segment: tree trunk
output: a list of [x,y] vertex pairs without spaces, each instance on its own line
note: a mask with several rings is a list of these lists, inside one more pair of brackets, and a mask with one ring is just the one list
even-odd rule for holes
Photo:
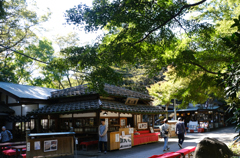
[[[170,104],[170,103],[169,101],[166,105],[166,107],[165,111],[168,112],[168,107]],[[166,119],[168,119],[168,113],[166,113]]]
[[61,82],[61,81],[58,80],[59,84],[61,85],[63,89],[65,89]]
[[68,74],[67,72],[67,77],[70,87],[72,87],[72,85],[70,81],[70,79]]

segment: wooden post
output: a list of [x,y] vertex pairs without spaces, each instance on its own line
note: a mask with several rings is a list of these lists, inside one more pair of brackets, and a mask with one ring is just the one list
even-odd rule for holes
[[[28,139],[29,139],[29,136],[28,135],[30,134],[30,129],[26,129],[26,146],[28,147],[26,148],[26,158],[30,158],[30,150],[34,150],[30,148],[30,144],[28,145]],[[29,150],[29,148],[31,149]],[[29,143],[30,143],[30,142]]]
[[154,130],[155,119],[154,115],[152,115],[152,126]]

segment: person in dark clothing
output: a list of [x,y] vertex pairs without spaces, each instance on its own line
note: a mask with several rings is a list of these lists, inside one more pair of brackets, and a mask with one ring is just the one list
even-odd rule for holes
[[1,139],[0,137],[2,143],[3,142],[7,142],[11,140],[12,138],[12,134],[8,129],[7,131],[5,126],[3,126],[2,129],[2,131],[0,135]]
[[186,129],[184,123],[183,121],[182,123],[182,118],[180,117],[179,116],[178,121],[176,125],[176,129],[175,132],[178,136],[178,145],[181,149],[182,147],[182,146],[184,139],[184,134],[186,134]]

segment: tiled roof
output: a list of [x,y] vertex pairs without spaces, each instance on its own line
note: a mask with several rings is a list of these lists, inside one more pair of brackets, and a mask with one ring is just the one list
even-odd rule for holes
[[7,106],[6,106],[4,102],[0,102],[0,113],[4,113],[13,114],[16,112],[12,109],[11,109]]
[[0,88],[1,88],[6,91],[7,91],[16,96],[20,98],[35,99],[47,99],[50,95],[51,97],[51,92],[55,91],[58,89],[53,89],[40,87],[34,86],[23,85],[11,83],[5,82],[0,82]]
[[136,113],[147,114],[157,114],[164,113],[166,112],[162,110],[158,107],[147,105],[126,105],[122,103],[111,101],[90,100],[86,101],[82,101],[67,103],[60,103],[49,105],[39,109],[37,109],[29,113],[30,114],[52,114],[57,113],[61,114],[68,113],[77,113],[82,112],[93,111],[99,109],[116,112],[138,114]]
[[[153,99],[150,95],[141,93],[139,92],[134,91],[119,87],[107,84],[105,84],[104,89],[109,95],[117,96],[128,97],[140,98],[142,99],[151,100]],[[69,88],[52,92],[51,93],[51,97],[54,98],[70,96],[82,95],[93,94],[97,94],[97,92],[93,91],[89,91],[87,85],[80,85],[78,86]]]

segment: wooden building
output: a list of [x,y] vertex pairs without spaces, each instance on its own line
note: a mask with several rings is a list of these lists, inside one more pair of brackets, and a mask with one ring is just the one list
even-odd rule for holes
[[[189,122],[192,121],[197,121],[199,125],[199,127],[201,127],[210,130],[208,129],[218,128],[224,126],[225,126],[225,119],[226,121],[224,109],[219,106],[215,104],[211,104],[210,106],[206,107],[203,106],[205,105],[201,105],[199,104],[194,107],[192,106],[185,109],[177,109],[176,113],[177,117],[177,118],[181,116],[185,123],[186,128],[187,127]],[[174,111],[175,110],[168,110],[169,115],[172,115]]]
[[109,131],[117,131],[121,128],[128,127],[137,127],[138,122],[147,122],[149,127],[154,127],[154,117],[166,112],[159,108],[151,105],[152,100],[153,98],[151,96],[123,88],[106,84],[105,83],[104,89],[107,92],[107,96],[102,96],[97,93],[93,91],[89,91],[86,85],[82,85],[75,87],[51,92],[51,95],[48,100],[49,105],[39,108],[28,113],[28,115],[34,118],[39,126],[37,126],[37,132],[47,131],[51,132],[64,132],[72,130],[77,133],[78,137],[84,139],[90,138],[88,139],[97,139],[98,135],[97,134],[98,127],[100,124],[100,119],[105,119],[108,125]]
[[23,138],[24,140],[26,127],[32,130],[34,129],[35,125],[34,119],[29,116],[26,116],[27,112],[40,108],[48,104],[48,98],[51,94],[52,91],[56,91],[56,89],[43,88],[41,87],[23,85],[4,82],[0,82],[0,127],[4,126],[13,133],[13,137],[16,141],[19,138]]

